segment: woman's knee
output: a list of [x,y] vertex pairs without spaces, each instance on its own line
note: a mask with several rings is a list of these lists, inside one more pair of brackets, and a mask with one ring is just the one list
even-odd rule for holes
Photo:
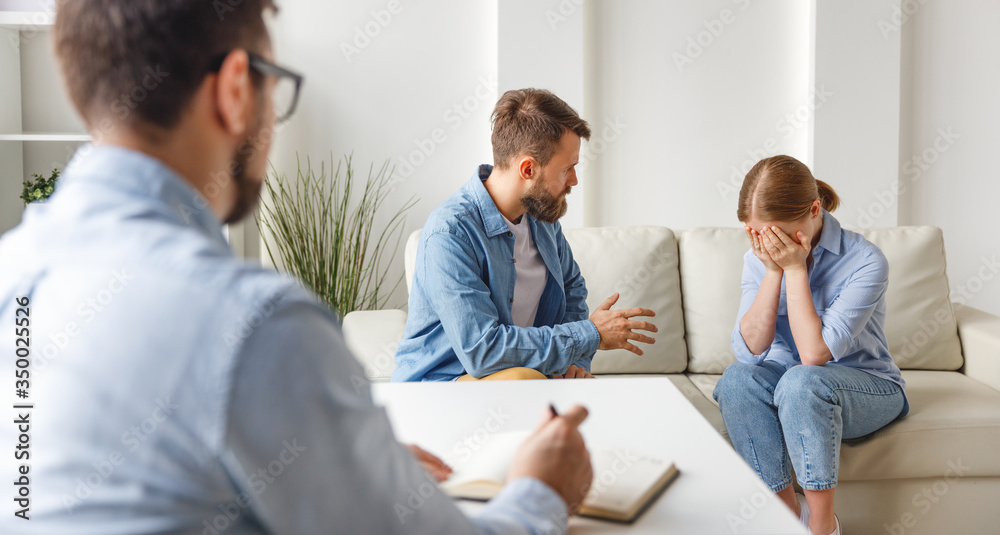
[[802,400],[806,398],[817,398],[830,401],[834,392],[828,383],[822,366],[798,365],[787,370],[777,384],[774,392],[775,402],[780,405],[785,400]]
[[733,395],[738,396],[749,390],[759,390],[764,387],[767,383],[762,374],[769,372],[765,368],[741,362],[735,362],[725,369],[713,392],[713,397],[717,401],[724,395]]

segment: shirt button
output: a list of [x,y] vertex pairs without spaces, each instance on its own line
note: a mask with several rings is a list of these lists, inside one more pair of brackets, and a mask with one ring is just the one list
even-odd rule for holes
[[512,232],[507,232],[509,233],[506,235],[511,236],[513,235]]
[[510,300],[511,304],[512,302],[513,304],[514,300],[512,297]]

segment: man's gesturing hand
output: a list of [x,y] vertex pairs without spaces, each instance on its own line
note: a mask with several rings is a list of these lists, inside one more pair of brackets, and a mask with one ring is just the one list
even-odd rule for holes
[[547,407],[541,423],[517,450],[508,475],[508,481],[523,477],[532,477],[542,481],[560,495],[566,504],[570,514],[576,512],[591,486],[593,473],[590,456],[578,427],[588,417],[587,409],[577,405],[572,407],[559,416],[553,416]]
[[655,333],[659,329],[651,323],[644,321],[635,321],[629,319],[636,316],[649,317],[654,317],[655,313],[651,310],[643,308],[635,308],[619,310],[610,310],[620,297],[617,293],[607,299],[601,306],[597,308],[589,318],[598,329],[600,336],[600,342],[599,349],[605,350],[612,349],[625,349],[638,355],[643,355],[643,351],[628,340],[632,340],[651,344],[655,342],[654,338],[632,331],[635,330],[643,330]]

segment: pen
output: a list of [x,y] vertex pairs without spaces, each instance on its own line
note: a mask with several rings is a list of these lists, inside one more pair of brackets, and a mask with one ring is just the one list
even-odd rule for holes
[[555,404],[549,403],[549,408],[550,412],[553,417],[558,417],[559,415],[554,405]]

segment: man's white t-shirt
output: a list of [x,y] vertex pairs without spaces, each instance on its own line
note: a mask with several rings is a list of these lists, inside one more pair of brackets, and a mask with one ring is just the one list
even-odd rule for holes
[[527,215],[521,215],[519,223],[515,224],[503,217],[505,222],[515,237],[515,242],[513,250],[516,274],[512,311],[514,325],[521,327],[533,327],[540,300],[547,281],[547,269],[534,243]]

